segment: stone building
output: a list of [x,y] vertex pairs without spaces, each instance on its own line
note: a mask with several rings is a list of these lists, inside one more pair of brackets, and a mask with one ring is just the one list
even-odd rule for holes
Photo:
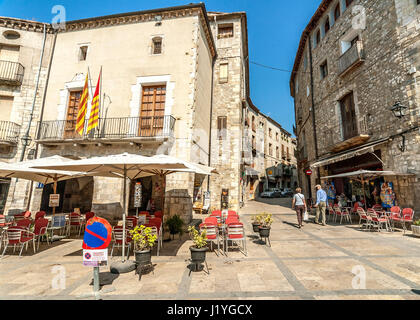
[[[375,195],[386,182],[393,182],[397,203],[402,207],[411,207],[418,211],[420,207],[420,199],[415,195],[420,193],[419,176],[420,172],[419,93],[417,83],[420,73],[420,35],[418,31],[420,24],[420,6],[417,0],[383,0],[379,1],[357,0],[324,0],[302,34],[290,82],[291,92],[295,102],[296,122],[300,182],[307,196],[314,196],[314,186],[323,177],[362,169],[394,171],[401,174],[374,181],[363,187],[347,179],[337,179],[333,180],[337,192],[361,198],[366,193],[369,204],[375,202]],[[397,118],[390,109],[394,106],[403,106],[406,116]],[[304,175],[307,169],[313,170],[312,176]]]
[[[34,140],[38,120],[40,116],[47,83],[48,73],[55,38],[51,25],[19,19],[0,17],[0,161],[12,163],[34,158],[38,149]],[[26,209],[32,184],[28,180],[0,179],[0,212]]]
[[297,187],[297,163],[295,155],[296,146],[291,134],[284,129],[280,124],[268,116],[262,114],[264,121],[265,128],[264,159],[264,174],[261,178],[263,182],[262,190],[266,190],[271,188],[286,189],[292,189]]
[[[40,157],[56,155],[73,158],[87,158],[95,156],[127,152],[145,155],[151,155],[163,153],[200,164],[209,165],[210,132],[212,115],[212,76],[216,50],[206,10],[204,4],[191,4],[183,6],[112,15],[67,22],[65,30],[58,30],[51,66],[48,89],[46,95],[43,115],[39,121],[36,141],[40,147]],[[58,183],[58,192],[62,195],[59,210],[67,212],[79,206],[82,211],[90,210],[111,220],[120,218],[122,211],[122,180],[113,178],[87,177]],[[193,199],[203,190],[207,190],[207,177],[188,173],[177,173],[166,177],[165,215],[179,214],[187,223],[191,220]],[[86,118],[90,115],[90,105],[100,71],[102,69],[102,81],[100,89],[101,102],[98,127],[88,134],[85,129],[81,136],[75,130],[79,102],[87,73],[89,77],[89,100]],[[157,209],[162,208],[161,183],[157,177],[139,179],[143,187],[143,201],[141,209],[146,209],[150,199],[155,199]],[[36,212],[39,208],[49,211],[48,198],[51,188],[35,189],[31,209]],[[130,187],[129,211],[135,211],[133,204],[134,183]]]

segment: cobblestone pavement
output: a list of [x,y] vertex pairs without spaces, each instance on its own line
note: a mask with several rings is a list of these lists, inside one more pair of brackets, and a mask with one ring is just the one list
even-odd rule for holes
[[[234,249],[226,257],[212,252],[207,252],[207,260],[210,271],[209,275],[204,272],[193,272],[189,276],[190,241],[187,235],[165,243],[160,256],[153,255],[154,271],[144,275],[140,281],[134,273],[111,275],[108,267],[101,267],[101,277],[109,283],[102,286],[101,299],[294,299],[420,299],[420,239],[413,237],[409,231],[404,237],[402,230],[395,233],[360,231],[356,224],[330,224],[324,227],[310,222],[300,230],[296,228],[296,216],[290,208],[290,199],[272,199],[251,203],[240,211],[241,219],[245,223],[247,234],[247,256]],[[38,253],[34,255],[30,247],[21,258],[9,249],[0,263],[0,299],[94,299],[86,296],[92,292],[92,268],[82,266],[81,239],[69,239],[56,242],[51,246],[42,243]],[[272,212],[275,221],[271,231],[271,247],[267,246],[253,233],[250,221],[252,215],[263,211]],[[61,271],[65,271],[65,285],[57,280]],[[361,271],[366,272],[365,290],[362,282],[357,280],[362,276]],[[112,261],[120,259],[114,255]]]

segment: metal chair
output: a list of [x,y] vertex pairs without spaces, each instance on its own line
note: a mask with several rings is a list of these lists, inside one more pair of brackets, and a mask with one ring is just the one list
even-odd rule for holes
[[213,242],[217,242],[217,247],[219,254],[220,252],[220,237],[219,230],[217,226],[217,224],[209,223],[203,223],[199,225],[200,229],[200,233],[204,231],[205,229],[206,233],[206,240],[211,243],[210,244],[211,246],[211,250],[213,250]]
[[71,225],[67,225],[66,216],[62,214],[59,215],[53,215],[51,218],[51,224],[48,226],[47,231],[51,231],[51,239],[53,238],[55,229],[56,230],[59,230],[61,235],[63,234],[63,230],[67,236],[69,232],[69,228],[65,228],[68,226],[68,227]]
[[371,224],[372,228],[378,227],[378,232],[383,229],[381,229],[382,224],[385,224],[387,232],[388,230],[388,219],[383,217],[383,216],[378,215],[378,213],[373,209],[368,209],[367,211],[367,215],[369,216],[371,220]]
[[414,210],[410,208],[407,208],[403,209],[401,217],[392,218],[394,219],[392,220],[403,225],[404,235],[406,231],[406,227],[405,223],[407,222],[412,223],[413,221],[414,214]]
[[226,255],[228,254],[229,246],[228,240],[229,242],[229,239],[232,243],[233,244],[238,242],[236,241],[242,241],[243,247],[243,251],[238,244],[239,249],[245,256],[247,256],[246,241],[246,237],[244,227],[242,223],[233,223],[228,225],[227,224],[226,241]]
[[[371,219],[367,214],[363,208],[359,207],[358,206],[357,212],[360,218],[359,221],[359,225],[361,225],[361,229],[363,229],[363,226],[366,226],[367,229],[370,228],[371,224]],[[364,221],[366,222],[362,224],[362,221]]]
[[71,213],[69,217],[70,227],[70,235],[71,233],[71,227],[74,226],[79,228],[79,236],[80,236],[82,228],[85,223],[83,218],[82,217],[79,213],[74,212],[72,213]]
[[43,218],[38,218],[35,222],[34,230],[35,242],[37,238],[38,239],[38,243],[37,250],[39,250],[40,241],[41,237],[46,237],[47,241],[47,244],[49,244],[48,233],[47,233],[49,221],[47,219]]
[[123,243],[123,239],[124,231],[122,226],[117,226],[115,227],[114,227],[112,232],[113,244],[111,251],[111,258],[113,255],[113,251],[115,246],[121,248],[122,248],[123,245],[128,247],[127,248],[127,260],[129,257],[132,239],[130,235],[129,230],[125,230],[126,233],[125,238],[125,243]]
[[14,250],[13,251],[14,253],[16,246],[21,246],[21,251],[20,249],[19,257],[21,256],[23,249],[26,244],[26,249],[28,249],[28,245],[32,240],[33,244],[34,253],[36,252],[35,245],[35,237],[33,233],[29,231],[19,227],[9,227],[5,232],[3,241],[5,246],[1,257],[2,259],[8,247],[13,246]]
[[351,222],[350,214],[347,209],[342,210],[338,207],[335,207],[334,209],[336,216],[335,218],[336,220],[339,215],[340,217],[340,224],[342,224],[343,217],[345,217],[350,224]]

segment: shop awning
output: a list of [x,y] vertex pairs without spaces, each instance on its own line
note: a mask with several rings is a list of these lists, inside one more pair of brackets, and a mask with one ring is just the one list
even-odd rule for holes
[[353,149],[325,159],[316,162],[309,166],[312,168],[315,168],[325,166],[331,164],[349,159],[354,157],[363,155],[369,153],[374,153],[375,149],[377,146],[388,142],[388,138],[374,142],[370,143],[361,147]]
[[357,171],[346,173],[330,176],[320,178],[323,180],[338,178],[354,178],[362,180],[369,180],[374,179],[378,177],[385,176],[412,176],[415,174],[405,173],[399,173],[392,171],[376,171],[361,170]]
[[258,171],[253,168],[249,167],[245,167],[245,174],[249,176],[259,176],[260,172]]

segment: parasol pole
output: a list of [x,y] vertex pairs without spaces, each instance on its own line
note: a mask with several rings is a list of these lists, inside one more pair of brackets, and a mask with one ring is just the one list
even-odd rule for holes
[[127,169],[125,163],[124,165],[124,180],[123,203],[123,239],[122,244],[123,242],[122,249],[122,262],[126,261],[125,260],[125,251],[126,231],[126,215],[127,211],[126,200],[126,187]]
[[[56,194],[57,186],[57,174],[55,174],[53,186],[53,193]],[[55,216],[56,208],[54,205],[53,210],[53,216]]]
[[361,178],[362,186],[364,199],[365,205],[364,203],[365,209],[366,211],[367,209],[367,200],[365,190],[365,181],[362,173]]

